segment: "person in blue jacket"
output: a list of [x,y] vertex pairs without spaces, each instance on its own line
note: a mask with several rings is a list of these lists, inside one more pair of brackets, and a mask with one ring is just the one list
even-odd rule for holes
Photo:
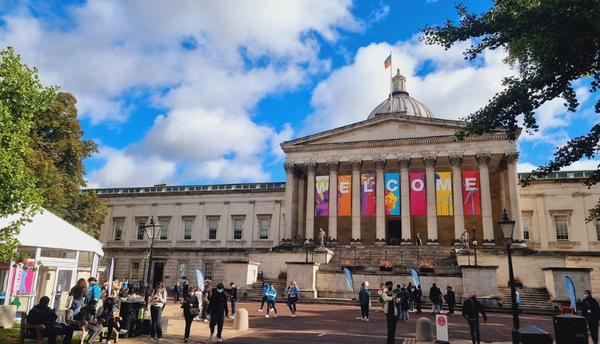
[[288,297],[287,304],[291,312],[291,316],[294,317],[296,316],[296,304],[299,298],[299,289],[295,281],[291,281],[289,288],[289,293]]
[[263,296],[259,312],[262,312],[263,310],[264,305],[267,300],[267,294],[270,288],[269,283],[266,281],[264,281],[262,286],[263,290]]
[[89,277],[91,278],[88,278],[88,293],[89,291],[88,299],[86,303],[87,304],[90,300],[94,300],[99,301],[101,297],[101,290],[99,286],[97,284],[97,279],[93,277]]
[[270,288],[267,293],[267,313],[265,317],[269,319],[269,314],[272,309],[275,313],[274,317],[277,317],[278,313],[275,305],[276,301],[277,292],[273,284],[272,286],[271,284]]
[[369,283],[365,282],[361,284],[361,287],[359,293],[359,302],[361,309],[361,315],[360,319],[364,321],[369,321],[369,316],[370,296],[370,292],[368,288],[368,284]]

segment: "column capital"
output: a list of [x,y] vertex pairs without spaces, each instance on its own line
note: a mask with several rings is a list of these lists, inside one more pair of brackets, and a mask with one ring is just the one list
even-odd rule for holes
[[479,166],[480,165],[489,165],[489,164],[491,160],[491,154],[485,153],[479,153],[475,155],[476,160]]
[[305,175],[303,170],[300,168],[296,166],[296,167],[293,173],[294,173],[294,178],[298,179],[302,179]]
[[505,158],[507,163],[510,164],[515,163],[518,161],[519,157],[519,152],[508,152],[510,153],[505,153]]
[[497,169],[500,172],[502,172],[507,170],[507,163],[505,158],[502,158],[500,161],[498,166]]
[[425,156],[427,157],[423,157],[423,161],[427,169],[428,168],[434,168],[436,164],[437,158],[436,156]]
[[294,173],[295,169],[296,169],[296,165],[294,163],[286,162],[283,165],[284,169],[286,172],[286,174],[290,174]]
[[377,158],[373,160],[373,163],[376,169],[376,170],[381,171],[379,170],[384,170],[385,167],[387,162],[385,158]]
[[449,162],[452,167],[460,167],[462,164],[464,159],[462,155],[458,155],[457,154],[453,155],[450,155],[448,158]]
[[318,165],[316,162],[308,162],[304,164],[307,170],[307,172],[313,172],[313,174],[316,170]]
[[360,172],[362,165],[362,160],[351,160],[350,163],[351,167],[353,172],[357,172],[356,171]]
[[327,164],[329,171],[338,171],[340,165],[339,161],[328,161]]
[[398,157],[398,163],[401,169],[406,169],[410,168],[411,162],[411,157],[409,156],[401,156],[403,157]]

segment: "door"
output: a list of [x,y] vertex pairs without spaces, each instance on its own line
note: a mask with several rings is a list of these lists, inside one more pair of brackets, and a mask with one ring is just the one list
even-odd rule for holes
[[52,299],[52,304],[51,308],[57,310],[63,310],[67,308],[66,302],[67,300],[71,285],[70,286],[71,282],[74,271],[69,269],[60,269],[60,268],[56,270],[56,275],[51,301]]
[[163,275],[164,267],[164,263],[160,262],[155,262],[154,265],[154,272],[153,279],[152,288],[154,288],[158,282],[163,281]]
[[388,232],[387,241],[389,245],[400,245],[401,241],[401,220],[389,220],[388,223]]

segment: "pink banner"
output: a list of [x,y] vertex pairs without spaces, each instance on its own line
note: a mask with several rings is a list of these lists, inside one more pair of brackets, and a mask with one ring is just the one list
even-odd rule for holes
[[425,172],[410,172],[410,195],[411,215],[426,215],[427,213],[426,195]]
[[11,293],[32,293],[34,269],[30,268],[22,268],[24,267],[30,266],[35,264],[35,259],[25,259],[24,263],[16,265],[13,269],[13,274],[11,284]]
[[464,213],[466,215],[481,215],[480,198],[480,188],[478,172],[477,170],[468,171],[464,170],[462,173],[462,190]]
[[361,215],[376,215],[376,178],[375,174],[361,174]]

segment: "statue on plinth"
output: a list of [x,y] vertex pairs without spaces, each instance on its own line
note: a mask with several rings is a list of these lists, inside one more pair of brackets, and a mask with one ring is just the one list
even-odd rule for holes
[[418,246],[422,246],[422,240],[420,234],[421,233],[417,233],[416,238],[416,245]]
[[461,235],[460,240],[461,245],[461,249],[469,249],[469,235],[466,229],[464,229]]
[[319,240],[320,248],[324,248],[325,246],[325,239],[326,235],[325,231],[321,228],[319,230]]

